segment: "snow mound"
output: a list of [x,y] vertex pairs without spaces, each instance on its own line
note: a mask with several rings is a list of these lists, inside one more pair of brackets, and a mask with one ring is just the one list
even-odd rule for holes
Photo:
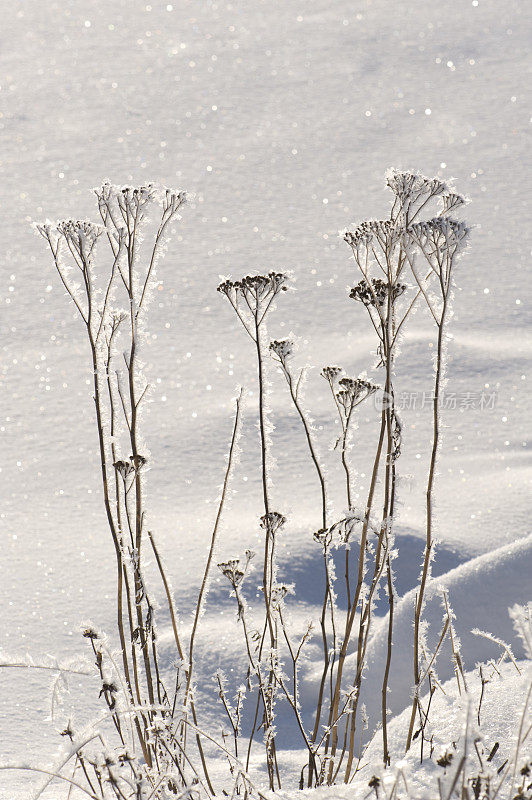
[[[446,591],[456,618],[454,624],[462,649],[462,659],[466,669],[500,655],[500,650],[496,644],[472,633],[474,629],[487,631],[511,645],[516,658],[525,658],[523,642],[514,634],[507,610],[516,603],[524,605],[532,598],[532,535],[464,563],[446,574],[430,581],[427,586],[424,619],[428,623],[427,638],[429,648],[433,653],[442,627],[442,591]],[[393,715],[399,714],[410,702],[413,680],[413,612],[416,590],[411,590],[398,602],[395,611],[392,661],[389,684],[389,707]],[[362,690],[362,702],[366,704],[371,730],[378,724],[380,713],[380,697],[387,645],[387,621],[385,617],[379,623],[368,646],[367,668]],[[435,662],[440,681],[446,681],[453,676],[453,665],[448,639]]]
[[[406,756],[404,752],[410,712],[409,708],[389,722],[388,733],[392,768],[385,771],[382,766],[382,742],[379,731],[361,758],[360,768],[351,784],[322,788],[304,793],[313,800],[357,800],[374,794],[367,784],[376,775],[388,793],[399,776],[399,796],[420,799],[437,797],[439,778],[448,789],[454,776],[456,765],[464,752],[465,734],[467,728],[468,747],[465,774],[475,778],[480,764],[473,745],[474,739],[485,766],[496,772],[508,759],[510,767],[504,783],[511,782],[516,750],[516,735],[527,708],[527,719],[532,711],[529,691],[532,678],[532,661],[519,661],[518,665],[519,673],[513,664],[503,665],[498,676],[494,671],[485,688],[481,706],[479,727],[477,715],[481,690],[479,671],[471,671],[465,674],[469,695],[460,694],[455,680],[451,679],[442,685],[443,691],[437,690],[431,704],[430,722],[425,733],[428,740],[433,736],[433,755],[430,759],[430,741],[424,743],[424,761],[420,762],[420,736]],[[530,744],[525,741],[518,750],[517,767],[530,756]],[[453,757],[447,768],[437,764],[437,760],[449,752]],[[283,800],[292,800],[301,793],[280,793]],[[487,759],[497,745],[490,762]],[[426,697],[422,706],[428,706]]]

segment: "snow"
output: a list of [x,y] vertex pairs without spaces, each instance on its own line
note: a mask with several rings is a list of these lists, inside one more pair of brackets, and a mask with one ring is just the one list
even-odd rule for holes
[[[481,706],[482,736],[478,733],[477,718],[481,689],[481,683],[478,671],[466,672],[469,695],[460,694],[454,678],[443,683],[441,689],[436,691],[431,704],[431,718],[438,723],[426,731],[428,742],[424,746],[424,760],[420,761],[420,745],[415,743],[409,752],[405,754],[405,732],[408,728],[410,710],[393,718],[389,726],[389,741],[392,769],[385,772],[380,764],[382,749],[381,739],[378,735],[363,753],[357,774],[348,786],[342,785],[305,792],[313,800],[358,800],[367,796],[370,791],[368,784],[374,775],[388,782],[388,792],[399,774],[400,792],[404,792],[405,780],[411,798],[428,798],[436,796],[438,777],[448,789],[454,774],[453,763],[445,770],[435,762],[446,753],[452,753],[455,765],[464,750],[465,734],[467,728],[469,742],[477,737],[477,746],[485,761],[497,743],[497,748],[491,762],[494,771],[514,756],[515,736],[526,706],[530,707],[529,689],[532,677],[531,661],[518,662],[518,670],[511,664],[505,664],[486,686]],[[478,764],[472,747],[466,767],[473,778],[478,773]],[[282,800],[294,800],[299,794],[288,791],[279,793]],[[530,748],[521,748],[519,765],[525,762]],[[509,792],[509,781],[503,785],[503,796]],[[428,758],[433,734],[433,759]]]
[[[101,502],[86,341],[31,221],[69,217],[98,219],[91,189],[108,177],[117,183],[155,181],[182,187],[193,195],[161,266],[143,358],[155,388],[144,422],[152,460],[149,474],[150,520],[169,568],[184,626],[189,625],[203,567],[230,438],[235,387],[248,386],[249,398],[231,500],[220,531],[220,560],[260,546],[258,452],[253,412],[256,393],[253,359],[243,332],[215,289],[223,276],[239,277],[253,269],[291,269],[296,290],[281,298],[269,324],[271,337],[299,336],[296,364],[311,364],[303,402],[312,412],[333,489],[330,497],[339,518],[345,509],[341,470],[331,446],[338,434],[320,368],[339,363],[351,374],[376,378],[367,320],[345,295],[356,279],[348,247],[338,239],[338,230],[388,211],[382,176],[390,165],[450,179],[471,199],[466,218],[474,227],[469,254],[460,263],[449,346],[448,391],[456,393],[456,407],[447,408],[436,495],[440,558],[426,608],[434,633],[441,618],[438,587],[447,586],[467,666],[493,655],[493,645],[469,634],[473,626],[511,638],[507,607],[531,599],[529,358],[530,354],[530,189],[526,184],[530,89],[524,78],[528,71],[531,10],[518,0],[469,2],[401,0],[245,2],[109,0],[105,3],[28,1],[4,9],[1,34],[2,150],[0,166],[2,268],[0,281],[2,488],[0,571],[0,652],[20,662],[28,652],[38,661],[50,653],[62,662],[85,652],[79,622],[89,617],[112,634],[114,570]],[[394,658],[399,666],[393,714],[408,705],[412,594],[422,553],[425,462],[431,411],[422,402],[432,370],[429,320],[419,312],[402,346],[396,381],[404,392],[405,455],[400,464],[398,604]],[[319,522],[319,497],[303,434],[281,377],[270,367],[275,506],[289,519],[281,547],[283,579],[296,583],[293,624],[303,625],[319,603],[314,576],[320,558],[311,537]],[[0,760],[50,764],[59,745],[49,714],[48,677],[19,669],[0,673]],[[242,664],[231,599],[217,574],[202,623],[202,697],[213,702],[212,673]],[[359,420],[352,457],[365,496],[366,451],[376,439],[376,417],[369,403]],[[0,799],[23,800],[33,777],[0,772]],[[82,677],[71,682],[73,704],[96,713],[98,689]],[[469,408],[466,398],[484,392],[497,394],[493,408]],[[382,664],[382,635],[377,631],[371,645],[372,664]],[[450,674],[446,652],[437,665],[442,681]]]
[[[461,644],[461,654],[466,669],[500,656],[500,649],[492,642],[471,633],[475,629],[483,629],[498,637],[511,646],[516,658],[523,658],[527,655],[522,642],[512,629],[507,610],[516,602],[524,606],[529,601],[531,590],[532,536],[470,560],[442,576],[432,580],[427,587],[424,617],[429,626],[427,637],[429,651],[434,652],[441,630],[444,611],[441,594],[446,591],[449,603],[456,617],[454,625]],[[413,640],[412,624],[415,589],[404,595],[397,605],[394,617],[394,639],[389,705],[393,715],[400,713],[409,703],[411,696],[411,683]],[[365,704],[372,730],[380,712],[380,691],[386,656],[387,638],[387,622],[385,618],[374,632],[368,648],[367,671],[361,700]],[[435,662],[436,671],[440,680],[446,681],[455,673],[448,639]]]

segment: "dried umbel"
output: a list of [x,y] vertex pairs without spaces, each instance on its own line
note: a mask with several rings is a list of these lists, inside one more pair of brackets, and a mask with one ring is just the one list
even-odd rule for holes
[[221,283],[217,288],[220,293],[224,294],[231,300],[238,300],[239,297],[250,300],[256,303],[267,298],[273,297],[281,291],[287,291],[286,280],[288,279],[284,273],[271,271],[267,274],[261,275],[249,275],[239,280],[235,281],[227,280]]
[[440,200],[442,205],[441,215],[444,216],[463,206],[466,202],[465,198],[455,193],[450,193],[440,196]]
[[[251,338],[258,344],[261,327],[277,296],[288,289],[287,282],[287,277],[284,273],[272,271],[262,275],[249,275],[237,281],[226,280],[218,285],[217,290],[220,294],[226,296],[243,326]],[[259,359],[263,358],[260,353]]]
[[369,245],[375,240],[382,246],[389,246],[399,240],[401,231],[393,220],[388,219],[382,220],[368,220],[361,223],[352,231],[346,231],[344,235],[344,239],[351,247],[358,247],[360,244]]
[[391,190],[397,199],[397,204],[399,207],[395,209],[398,214],[402,212],[411,217],[413,211],[416,214],[420,207],[420,203],[424,203],[432,198],[443,194],[447,188],[445,183],[436,178],[429,179],[422,175],[409,172],[402,172],[393,170],[387,173],[386,180],[386,184]]
[[397,282],[392,285],[385,281],[379,278],[372,278],[370,283],[364,278],[350,291],[349,298],[362,302],[366,307],[371,306],[378,308],[382,308],[387,304],[390,293],[392,303],[404,293],[408,287],[403,283]]
[[377,391],[379,387],[364,378],[339,377],[343,372],[342,368],[335,366],[330,366],[322,368],[321,375],[327,381],[337,404],[345,434],[347,433],[345,426],[349,419],[354,408]]
[[218,563],[218,567],[230,583],[233,589],[235,589],[240,586],[244,578],[245,572],[240,567],[240,559],[231,559],[227,561]]
[[[143,229],[151,210],[158,205],[161,209],[154,247],[147,273],[148,278],[152,274],[153,268],[158,259],[158,254],[161,248],[168,240],[168,230],[171,222],[179,218],[178,211],[186,203],[187,197],[186,192],[150,183],[138,187],[114,185],[106,181],[101,187],[93,189],[97,198],[99,212],[115,256],[122,247],[128,249],[128,262],[138,257],[139,232]],[[132,288],[130,276],[126,273],[121,274],[130,292]],[[142,292],[141,305],[146,292]]]
[[91,222],[87,220],[75,220],[69,219],[58,222],[56,227],[58,232],[64,237],[66,241],[74,247],[79,253],[86,252],[87,248],[92,249],[97,240],[104,232],[103,226]]
[[359,399],[363,395],[366,397],[376,392],[378,387],[365,379],[359,378],[355,379],[347,377],[339,379],[339,385],[342,387],[341,391],[355,400]]
[[100,637],[96,630],[92,628],[86,628],[83,632],[83,637],[93,640],[99,639]]
[[241,560],[237,558],[229,560],[225,562],[221,562],[217,564],[222,573],[229,581],[233,589],[236,590],[242,583],[249,569],[251,562],[255,556],[255,552],[251,550],[245,550],[245,562],[242,566]]
[[337,383],[341,388],[336,394],[336,398],[345,418],[349,418],[355,406],[359,404],[377,391],[378,387],[370,382],[359,378],[355,379],[344,377]]
[[323,368],[320,374],[331,384],[335,382],[338,377],[343,371],[341,367],[335,366],[328,366]]
[[435,256],[455,252],[465,244],[469,231],[465,223],[441,216],[426,221],[415,223],[409,227],[408,232],[412,239],[422,250],[428,256]]
[[106,180],[102,186],[94,189],[101,210],[110,207],[114,202],[124,213],[141,211],[148,203],[157,203],[167,207],[185,204],[187,197],[186,192],[158,185],[153,183],[149,183],[136,187],[127,185],[123,186],[112,184]]
[[95,246],[99,238],[105,231],[104,227],[86,220],[65,219],[54,223],[48,222],[35,225],[36,230],[49,242],[53,252],[57,252],[58,244],[62,241],[70,251],[77,264],[81,267],[92,255]]
[[113,463],[115,469],[124,480],[130,475],[138,472],[147,464],[147,458],[139,454],[135,456],[131,455],[129,457],[129,461],[119,460]]
[[127,461],[121,460],[114,462],[113,466],[124,481],[134,470],[133,465]]
[[270,535],[274,536],[286,523],[286,518],[278,512],[270,512],[264,515],[260,519],[260,526]]
[[289,359],[293,353],[294,345],[293,341],[286,339],[281,340],[275,340],[271,341],[269,347],[271,352],[278,360],[282,365],[286,364],[287,359]]

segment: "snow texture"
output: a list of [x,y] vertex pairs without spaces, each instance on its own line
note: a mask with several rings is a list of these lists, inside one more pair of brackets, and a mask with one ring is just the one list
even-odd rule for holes
[[[35,235],[30,223],[48,218],[98,219],[92,185],[156,182],[186,188],[191,195],[158,270],[141,361],[154,388],[143,416],[143,433],[151,454],[147,485],[150,521],[167,565],[183,624],[189,624],[204,566],[231,430],[235,387],[247,386],[249,396],[227,515],[223,519],[216,553],[223,560],[261,546],[255,368],[248,340],[216,288],[222,278],[272,269],[292,270],[295,290],[280,298],[267,323],[271,338],[299,337],[294,366],[312,365],[303,393],[330,482],[329,503],[339,519],[345,509],[342,472],[332,445],[338,436],[330,396],[319,371],[326,364],[341,364],[350,375],[376,380],[374,344],[363,309],[346,298],[356,279],[349,248],[338,237],[338,230],[388,212],[383,176],[389,165],[450,180],[472,201],[465,211],[473,229],[469,253],[459,262],[449,339],[444,432],[436,488],[436,527],[440,543],[426,609],[433,637],[442,615],[437,587],[447,587],[467,667],[492,656],[496,646],[469,633],[474,626],[506,639],[512,635],[506,608],[531,599],[530,462],[529,364],[531,355],[530,229],[529,143],[531,6],[518,0],[439,0],[285,1],[281,3],[112,0],[106,2],[6,2],[2,12],[0,214],[1,438],[0,651],[21,664],[28,653],[41,665],[49,653],[62,665],[86,656],[79,623],[88,616],[112,636],[114,624],[112,552],[102,508],[87,345],[73,307],[68,304],[41,237]],[[400,470],[396,573],[399,594],[395,639],[392,713],[400,713],[410,697],[412,593],[422,556],[427,449],[432,415],[422,396],[431,388],[433,333],[426,313],[417,312],[396,364],[405,444]],[[273,506],[289,518],[280,546],[282,579],[295,584],[292,620],[302,626],[320,603],[319,554],[311,535],[319,526],[320,498],[301,427],[282,377],[270,369]],[[51,763],[59,747],[44,670],[10,669],[0,673],[0,762]],[[201,698],[214,703],[212,675],[220,667],[229,675],[243,663],[232,601],[217,574],[200,624]],[[359,417],[350,457],[359,481],[357,504],[365,502],[368,452],[376,446],[378,415],[369,402]],[[81,720],[99,713],[95,680],[71,675],[69,697]],[[26,800],[36,779],[27,773],[1,772],[0,800]],[[378,629],[371,643],[368,688],[379,680],[384,635]],[[451,674],[447,650],[437,664],[442,681]],[[508,675],[508,695],[517,696],[519,680]],[[164,643],[168,619],[157,620]]]

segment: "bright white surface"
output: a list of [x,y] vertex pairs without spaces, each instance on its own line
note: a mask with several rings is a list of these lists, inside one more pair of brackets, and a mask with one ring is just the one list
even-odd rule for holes
[[[413,0],[361,2],[173,2],[93,1],[6,4],[2,16],[2,148],[0,169],[2,270],[0,279],[2,487],[0,574],[0,648],[14,654],[74,654],[80,650],[79,621],[90,614],[103,627],[112,628],[113,568],[100,498],[85,341],[53,271],[42,241],[32,234],[29,220],[95,214],[89,188],[107,177],[116,182],[158,180],[195,192],[160,272],[162,285],[151,311],[152,338],[143,352],[158,392],[145,420],[151,452],[151,519],[170,568],[181,608],[192,608],[230,431],[231,400],[235,385],[254,387],[253,362],[244,337],[215,289],[221,274],[237,276],[253,268],[289,267],[297,277],[297,292],[286,297],[270,323],[273,337],[293,331],[303,339],[299,359],[317,366],[308,383],[308,405],[323,428],[322,447],[337,478],[336,508],[342,511],[341,477],[328,446],[333,439],[332,410],[317,372],[326,363],[342,363],[352,374],[373,365],[367,319],[345,296],[355,278],[347,249],[336,232],[361,218],[386,214],[387,200],[381,176],[389,165],[455,178],[458,189],[471,197],[467,220],[476,225],[469,254],[461,263],[450,347],[449,390],[461,393],[496,389],[499,399],[493,411],[448,411],[438,490],[439,534],[459,562],[529,534],[530,448],[529,378],[530,340],[530,190],[523,179],[530,164],[527,68],[531,10],[522,2]],[[278,474],[275,502],[291,519],[285,541],[288,574],[297,567],[305,603],[315,603],[304,577],[316,554],[310,541],[318,510],[314,479],[281,379],[273,374]],[[1,758],[48,762],[58,740],[42,719],[48,708],[47,680],[35,674],[1,675]],[[220,556],[258,545],[256,444],[250,403],[247,445],[234,482],[235,496],[224,525]],[[409,536],[422,536],[421,496],[426,466],[414,457],[427,451],[429,411],[404,412],[406,454],[399,467],[406,480],[398,526]],[[423,391],[431,385],[427,320],[418,314],[410,339],[404,345],[399,371],[404,391]],[[363,472],[365,446],[375,440],[374,417],[369,408],[354,463]],[[0,797],[16,797],[8,787]]]

